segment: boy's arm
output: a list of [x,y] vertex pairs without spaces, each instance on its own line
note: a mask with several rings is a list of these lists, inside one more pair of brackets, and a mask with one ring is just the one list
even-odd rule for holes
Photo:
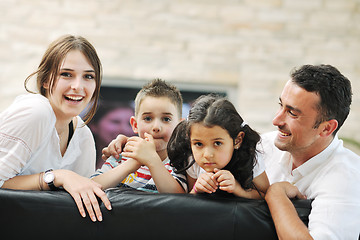
[[179,182],[169,173],[168,169],[166,169],[160,158],[156,161],[152,161],[152,164],[149,164],[148,167],[150,171],[152,177],[159,193],[185,193],[185,191]]
[[142,166],[136,161],[132,159],[127,159],[129,160],[125,161],[116,167],[111,169],[110,170],[103,173],[92,178],[94,181],[102,185],[102,188],[105,189],[112,187],[115,187],[125,179],[130,173],[134,172]]
[[146,166],[150,169],[151,176],[154,181],[157,188],[158,192],[163,193],[184,193],[185,191],[182,187],[180,183],[174,178],[166,168],[163,163],[160,157],[156,151],[155,145],[153,139],[151,135],[147,134],[147,140],[137,137],[130,138],[122,154],[125,158],[126,157],[134,159],[141,164]]

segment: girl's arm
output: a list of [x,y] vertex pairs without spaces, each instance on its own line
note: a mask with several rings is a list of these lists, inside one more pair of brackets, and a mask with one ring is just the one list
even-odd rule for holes
[[214,179],[218,181],[220,190],[227,191],[227,192],[232,193],[237,196],[246,198],[255,199],[260,199],[264,196],[266,191],[269,186],[269,183],[265,172],[264,172],[255,178],[254,177],[253,182],[256,187],[260,192],[259,192],[255,189],[244,190],[240,184],[235,180],[233,176],[229,171],[225,170],[221,170],[215,169]]
[[125,179],[129,174],[134,172],[140,168],[141,166],[136,160],[132,159],[128,159],[117,166],[108,171],[94,177],[91,179],[93,180],[101,185],[103,189],[106,189],[111,187],[115,187]]
[[186,173],[187,178],[189,193],[190,193],[194,194],[198,192],[194,189],[195,182],[196,184],[197,179],[195,179],[191,177],[187,174]]
[[236,180],[235,182],[236,186],[234,191],[233,194],[240,197],[252,199],[261,199],[263,196],[263,194],[259,193],[257,190],[253,189],[244,190],[241,186]]
[[254,186],[258,189],[254,189],[244,190],[238,182],[236,180],[236,187],[234,191],[234,194],[240,197],[248,198],[253,199],[260,199],[264,198],[266,192],[269,186],[269,182],[266,174],[265,171],[263,173],[253,179]]
[[255,185],[256,189],[254,189],[244,190],[238,182],[236,180],[236,188],[234,192],[235,195],[242,197],[253,199],[260,199],[264,198],[266,192],[269,186],[269,182],[266,174],[265,171],[263,173],[253,179],[253,184]]
[[265,196],[265,194],[267,191],[270,185],[266,172],[265,171],[253,179],[253,182],[255,186],[263,195],[261,196]]

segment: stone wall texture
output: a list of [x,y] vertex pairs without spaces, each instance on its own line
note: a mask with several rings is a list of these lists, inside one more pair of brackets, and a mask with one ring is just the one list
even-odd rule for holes
[[0,0],[0,111],[7,107],[16,96],[24,92],[23,80],[36,69],[46,48],[50,42],[64,34],[83,35],[95,46],[102,61],[104,70],[104,79],[118,79],[121,86],[121,79],[127,79],[132,81],[147,80],[158,77],[175,83],[203,85],[222,85],[233,90],[235,94],[232,100],[243,117],[259,132],[274,130],[271,121],[278,107],[278,98],[292,68],[307,64],[317,64],[324,63],[334,65],[353,82],[353,100],[352,111],[345,125],[340,132],[340,136],[360,141],[358,125],[360,113],[360,0],[354,0],[178,0]]

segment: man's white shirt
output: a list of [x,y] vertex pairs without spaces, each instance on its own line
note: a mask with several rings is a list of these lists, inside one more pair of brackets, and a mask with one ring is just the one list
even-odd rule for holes
[[290,153],[285,151],[280,151],[273,143],[278,132],[273,132],[262,135],[262,141],[259,147],[261,154],[258,156],[263,159],[267,175],[271,184],[276,182],[287,181],[294,185],[309,199],[313,199],[311,212],[309,216],[309,221],[308,228],[312,237],[317,240],[346,239],[358,240],[360,230],[360,157],[348,149],[343,146],[343,142],[336,135],[332,142],[326,149],[297,168],[292,171],[292,161]]

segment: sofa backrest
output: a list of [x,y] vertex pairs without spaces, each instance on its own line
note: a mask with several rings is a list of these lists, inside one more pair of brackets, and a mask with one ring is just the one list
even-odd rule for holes
[[[275,229],[265,200],[254,200],[239,198],[228,198],[204,194],[156,194],[126,189],[107,189],[106,193],[114,208],[109,212],[101,203],[101,208],[103,215],[103,221],[93,223],[88,217],[84,219],[80,216],[74,201],[68,193],[63,191],[23,191],[0,189],[0,227],[2,236],[8,236],[12,239],[28,239],[33,237],[42,239],[48,236],[56,237],[51,239],[175,239],[214,239],[218,240],[233,239],[277,239]],[[311,200],[294,200],[293,202],[301,219],[307,224],[308,218],[311,208]]]

